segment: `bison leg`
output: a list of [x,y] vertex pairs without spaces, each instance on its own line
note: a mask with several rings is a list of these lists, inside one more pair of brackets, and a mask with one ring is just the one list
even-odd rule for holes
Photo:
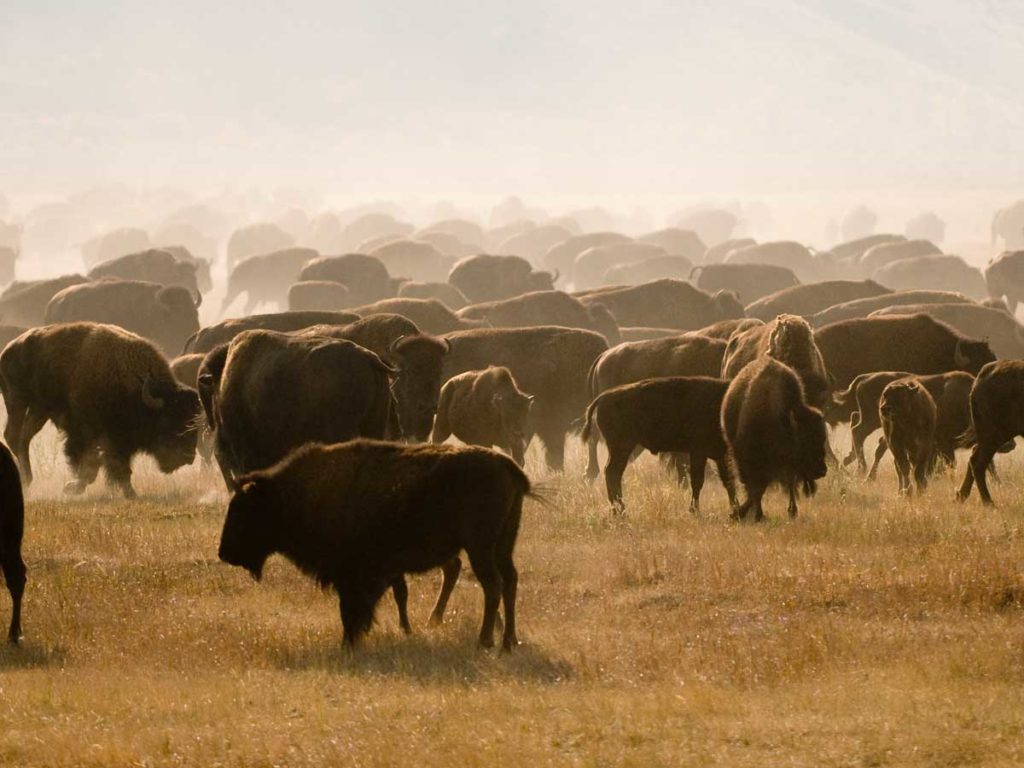
[[65,446],[65,454],[70,468],[74,476],[65,486],[65,492],[74,495],[81,494],[97,477],[101,462],[98,447],[78,435],[69,434]]
[[913,468],[916,487],[918,495],[923,494],[927,487],[928,474],[930,461],[933,456],[932,452],[926,447],[919,450],[915,459]]
[[587,442],[588,456],[588,460],[586,470],[586,477],[588,481],[593,482],[597,477],[599,473],[598,440],[599,442],[597,425],[594,425]]
[[511,651],[514,646],[518,645],[518,639],[516,633],[516,626],[515,611],[517,595],[518,573],[509,550],[500,554],[498,558],[498,568],[501,574],[502,588],[502,601],[504,609],[504,628],[502,646],[502,651]]
[[727,459],[722,458],[714,460],[716,465],[720,479],[726,490],[730,505],[734,513],[737,510],[738,504],[736,496],[735,479],[732,473],[732,470]]
[[910,478],[911,474],[910,459],[907,451],[901,446],[898,450],[894,447],[892,451],[898,477],[899,491],[901,495],[911,493]]
[[867,479],[872,481],[876,479],[877,471],[881,460],[888,449],[888,444],[886,439],[883,436],[876,447],[872,465],[867,475]]
[[509,441],[507,449],[515,462],[522,468],[525,464],[525,449],[526,445],[524,440],[517,438]]
[[563,427],[557,426],[543,425],[537,433],[545,447],[545,460],[548,467],[555,471],[562,471],[564,464],[564,451],[566,435],[566,431]]
[[126,499],[133,499],[137,497],[131,483],[131,453],[117,447],[109,446],[103,452],[103,463],[108,483],[121,491]]
[[482,648],[492,648],[494,644],[494,631],[498,608],[501,601],[503,589],[503,580],[495,559],[495,552],[491,548],[484,553],[475,549],[468,552],[471,566],[484,592],[484,613],[478,642]]
[[866,460],[864,454],[864,443],[866,439],[877,427],[867,423],[867,421],[862,415],[858,410],[857,416],[851,424],[851,428],[852,444],[850,453],[844,461],[844,465],[851,463],[855,458],[862,473],[867,470]]
[[0,563],[12,601],[12,616],[8,635],[9,643],[17,644],[21,636],[21,615],[22,601],[26,580],[26,567],[19,550],[12,547],[5,548]]
[[[21,472],[21,477],[24,485],[29,485],[33,478],[30,455],[30,443],[35,436],[42,429],[48,419],[37,411],[27,406],[21,414],[17,424],[13,428],[15,434],[12,442],[12,437],[7,437],[10,447],[15,451]],[[9,416],[8,430],[12,430],[12,425],[15,419],[14,413]]]
[[412,633],[411,625],[409,621],[407,608],[408,600],[408,587],[403,575],[399,575],[391,581],[391,587],[398,611],[400,629],[407,635]]
[[368,632],[373,623],[375,606],[390,582],[386,581],[371,584],[354,579],[338,586],[340,616],[343,628],[343,643],[351,649]]
[[689,459],[689,468],[691,492],[690,512],[694,514],[699,514],[699,508],[700,496],[705,480],[707,458],[691,453]]
[[972,450],[969,461],[974,480],[977,484],[979,494],[983,503],[990,506],[994,504],[988,488],[986,472],[991,465],[996,451],[989,447],[987,443],[979,442]]
[[608,444],[608,460],[605,466],[605,476],[608,499],[616,512],[623,512],[624,504],[622,492],[622,476],[629,462],[629,458],[634,446],[625,446]]
[[788,492],[789,498],[787,510],[790,520],[796,517],[798,513],[797,495],[798,479],[794,474],[788,482]]
[[443,579],[442,584],[429,620],[431,625],[440,625],[443,621],[443,617],[449,600],[458,580],[462,565],[461,560],[457,555],[442,566]]

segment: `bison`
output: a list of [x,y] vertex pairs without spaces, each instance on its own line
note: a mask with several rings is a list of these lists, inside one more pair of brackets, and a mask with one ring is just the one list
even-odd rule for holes
[[910,476],[912,471],[918,494],[923,493],[927,485],[927,474],[932,453],[937,411],[935,401],[916,378],[910,377],[891,382],[882,391],[878,409],[885,439],[894,456],[900,494],[909,494],[911,490]]
[[356,304],[367,304],[395,296],[390,273],[383,263],[375,257],[359,253],[350,253],[337,256],[327,256],[314,259],[305,265],[297,278],[302,281],[331,281],[340,283],[348,287],[351,303]]
[[796,489],[802,483],[805,491],[813,494],[816,480],[826,475],[826,427],[821,412],[806,403],[799,377],[792,369],[771,357],[763,356],[743,369],[730,383],[722,402],[721,423],[730,457],[746,491],[746,499],[733,516],[744,520],[753,511],[755,522],[763,519],[762,498],[768,487],[774,482],[782,483],[789,491],[789,516],[797,515]]
[[282,310],[287,304],[289,286],[298,280],[305,263],[318,257],[318,252],[312,249],[295,247],[251,256],[235,264],[228,275],[226,292],[219,311],[223,315],[235,299],[244,292],[247,296],[242,313],[248,315],[261,303],[270,303]]
[[[731,250],[724,258],[724,265],[747,265],[774,266],[785,270],[795,276],[798,281],[803,283],[819,281],[828,277],[831,255],[822,256],[813,252],[803,244],[793,241],[775,241],[755,244]],[[752,296],[748,301],[754,301],[761,296]]]
[[137,281],[103,281],[69,287],[54,295],[47,306],[44,315],[45,323],[95,322],[115,325],[152,341],[169,357],[176,356],[188,338],[199,330],[198,307],[200,297],[182,286],[166,286],[156,283]]
[[166,360],[151,342],[118,327],[93,323],[70,323],[30,330],[10,343],[0,354],[0,387],[9,416],[4,438],[17,456],[25,484],[33,479],[28,447],[35,434],[50,420],[66,435],[65,453],[75,477],[66,487],[67,492],[80,493],[94,481],[102,465],[109,481],[131,499],[135,495],[131,482],[131,459],[137,452],[152,454],[165,474],[192,463],[195,457],[199,400],[195,389],[177,383]]
[[793,272],[785,267],[767,264],[722,263],[696,266],[690,274],[690,279],[699,288],[708,292],[727,290],[733,292],[743,303],[752,303],[763,297],[800,284],[799,280]]
[[453,311],[457,311],[469,305],[469,301],[458,288],[446,282],[420,282],[410,281],[402,284],[398,291],[398,298],[427,299],[435,299],[440,301]]
[[467,371],[448,380],[441,390],[436,419],[433,426],[432,441],[436,443],[444,442],[451,434],[465,443],[488,447],[497,446],[508,452],[519,465],[523,465],[528,432],[527,421],[533,398],[519,389],[510,371],[502,366],[491,366],[481,371]]
[[505,300],[472,304],[456,312],[458,318],[498,327],[528,327],[546,325],[554,325],[591,330],[602,333],[611,345],[618,344],[621,340],[617,324],[607,309],[599,304],[587,306],[577,299],[561,291],[539,291],[525,294]]
[[971,303],[960,304],[925,304],[890,307],[873,312],[869,317],[875,317],[924,313],[937,320],[944,322],[966,336],[985,339],[995,355],[1001,359],[1024,359],[1024,328],[1009,314],[1004,310]]
[[730,291],[719,291],[711,295],[685,281],[664,279],[637,286],[609,288],[577,296],[583,304],[589,306],[600,304],[609,310],[620,326],[635,326],[677,328],[684,331],[697,330],[718,321],[744,317],[744,310],[735,294]]
[[704,484],[706,464],[709,459],[715,462],[732,506],[736,506],[732,476],[726,457],[726,447],[720,422],[720,410],[729,382],[720,379],[697,376],[647,379],[604,391],[591,402],[586,411],[582,439],[590,444],[595,423],[606,441],[609,456],[605,467],[606,488],[609,500],[618,511],[623,510],[622,477],[631,456],[638,447],[654,453],[681,452],[689,454],[689,474],[692,492],[690,512],[698,513],[700,494]]
[[360,316],[353,312],[307,311],[289,311],[228,319],[202,329],[189,338],[184,347],[183,353],[208,353],[220,345],[229,343],[235,336],[245,331],[261,329],[282,332],[296,331],[316,325],[345,325],[359,320]]
[[[218,553],[222,561],[244,568],[259,580],[267,557],[279,552],[320,583],[337,590],[345,644],[352,646],[370,629],[379,597],[404,574],[457,563],[463,549],[484,592],[484,615],[478,643],[491,648],[498,605],[504,603],[503,650],[510,651],[517,643],[515,611],[518,576],[513,557],[525,496],[531,494],[530,481],[511,459],[486,448],[424,444],[412,446],[368,440],[357,440],[337,445],[304,447],[273,468],[243,476],[229,504]],[[447,576],[433,616],[439,616],[455,582]]]
[[617,265],[609,268],[604,272],[602,283],[606,285],[634,285],[665,278],[678,279],[687,279],[693,268],[692,262],[687,257],[667,255]]
[[178,260],[173,253],[166,249],[153,249],[125,255],[99,264],[91,269],[88,274],[89,279],[96,280],[111,278],[123,280],[152,282],[164,285],[177,285],[185,287],[195,295],[199,295],[196,264]]
[[16,463],[8,447],[0,442],[0,566],[13,604],[8,636],[9,643],[17,644],[21,637],[21,618],[22,600],[26,583],[26,567],[21,554],[24,525],[24,504],[23,493]]
[[947,255],[927,255],[889,263],[873,272],[873,279],[885,286],[894,290],[955,290],[963,293],[974,299],[980,300],[987,296],[987,290],[983,276],[979,270],[970,266],[959,256]]
[[251,257],[289,249],[294,243],[294,237],[282,229],[279,225],[268,222],[257,222],[239,228],[230,235],[227,245],[227,266],[230,271],[238,263]]
[[49,279],[30,281],[16,281],[8,286],[0,296],[0,323],[30,328],[44,325],[46,308],[53,296],[66,288],[90,282],[85,276],[74,274]]
[[875,311],[891,307],[921,304],[955,303],[959,304],[972,302],[970,298],[961,293],[945,291],[915,291],[892,292],[873,297],[849,301],[834,305],[818,312],[809,318],[813,327],[818,328],[836,322],[867,317]]
[[899,260],[924,256],[941,254],[941,249],[927,240],[904,240],[883,242],[875,245],[863,252],[857,263],[858,268],[864,276],[870,277],[875,271],[888,264]]
[[452,311],[441,302],[435,299],[392,298],[379,301],[372,304],[354,307],[351,311],[362,317],[384,313],[401,315],[412,321],[425,333],[442,334],[462,330],[467,330],[486,326],[486,322],[464,319]]
[[360,437],[385,437],[394,415],[389,379],[394,372],[377,355],[351,341],[314,336],[303,337],[255,329],[238,335],[227,345],[209,354],[201,367],[197,383],[208,422],[215,435],[215,455],[229,489],[238,489],[238,478],[248,472],[269,467],[297,447],[310,442],[336,442]]
[[1009,311],[1014,314],[1019,303],[1024,302],[1024,250],[1003,252],[991,260],[984,270],[984,276],[989,297],[997,299],[1005,298]]
[[854,281],[850,280],[833,280],[823,282],[789,287],[763,297],[746,306],[746,314],[750,317],[768,321],[781,314],[790,314],[809,317],[837,304],[893,293],[890,289],[886,288],[871,280]]
[[858,374],[876,371],[904,370],[914,374],[932,374],[962,369],[975,375],[986,363],[996,360],[987,342],[965,337],[948,325],[923,314],[906,316],[862,318],[830,324],[815,331],[815,340],[836,387],[847,387]]
[[472,303],[500,300],[535,291],[549,291],[554,289],[554,283],[559,277],[548,272],[534,271],[530,263],[521,257],[480,254],[458,261],[452,268],[448,276],[448,282],[458,288]]
[[347,287],[343,284],[331,281],[315,280],[317,281],[300,281],[290,286],[288,290],[287,305],[289,311],[334,311],[344,309],[351,305],[350,293]]

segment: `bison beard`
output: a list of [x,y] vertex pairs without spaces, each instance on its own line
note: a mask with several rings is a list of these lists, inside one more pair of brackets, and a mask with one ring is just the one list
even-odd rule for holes
[[[515,608],[518,577],[512,557],[521,518],[523,497],[531,493],[529,480],[508,457],[487,449],[429,445],[412,446],[371,440],[357,440],[332,446],[312,445],[303,447],[272,468],[243,477],[230,502],[218,552],[222,561],[245,568],[259,580],[267,557],[280,552],[305,573],[337,591],[345,643],[353,646],[371,627],[376,605],[388,586],[408,572],[421,572],[441,566],[450,567],[464,549],[484,592],[485,604],[479,644],[491,648],[498,605],[504,601],[504,651],[516,645]],[[447,579],[438,602],[441,611],[453,584]]]

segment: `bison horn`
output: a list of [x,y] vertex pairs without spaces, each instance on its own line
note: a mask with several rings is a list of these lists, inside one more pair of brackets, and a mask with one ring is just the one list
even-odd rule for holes
[[201,293],[197,290],[194,297],[194,305],[196,309],[201,308],[203,298]]
[[148,407],[154,409],[161,409],[164,405],[164,399],[153,394],[151,386],[151,380],[148,374],[144,379],[142,384],[141,395],[143,403]]
[[560,272],[557,268],[553,270],[551,281],[553,284],[557,282],[559,280],[560,276]]
[[442,337],[442,341],[444,342],[446,349],[446,354],[450,353],[452,348],[452,347],[451,343],[449,339],[445,337]]
[[962,349],[963,339],[957,341],[954,354],[954,362],[957,367],[961,369],[965,369],[969,366],[970,360],[967,355],[963,353]]
[[398,344],[407,336],[403,334],[398,337],[392,341],[388,348],[388,355],[393,357]]

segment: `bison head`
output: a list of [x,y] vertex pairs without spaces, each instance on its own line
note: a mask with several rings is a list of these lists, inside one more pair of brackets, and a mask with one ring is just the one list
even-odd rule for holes
[[432,429],[440,392],[444,357],[450,349],[450,343],[446,340],[423,334],[411,336],[402,336],[391,344],[388,356],[396,363],[398,370],[392,389],[395,399],[398,418],[402,433],[408,439],[421,442],[427,439]]
[[826,457],[827,431],[824,418],[818,409],[803,406],[794,410],[793,417],[797,441],[797,471],[801,478],[807,482],[811,482],[825,476],[827,472]]
[[527,292],[540,291],[547,291],[554,290],[554,284],[558,277],[547,271],[532,271],[526,276],[525,285]]
[[523,465],[528,431],[527,423],[534,396],[525,394],[517,390],[495,393],[492,397],[492,403],[499,416],[502,432],[506,437],[514,459],[521,466]]
[[996,357],[987,342],[965,338],[959,338],[956,343],[954,351],[954,363],[957,369],[963,370],[976,375],[985,364],[996,361]]
[[165,384],[158,385],[148,377],[143,380],[140,395],[142,404],[150,415],[146,420],[150,434],[145,450],[155,458],[162,472],[169,473],[194,462],[196,452],[200,403],[196,390],[180,385],[169,386]]
[[712,296],[712,300],[718,319],[722,320],[740,318],[745,317],[745,309],[738,296],[734,291],[726,290],[719,290]]
[[271,487],[271,481],[258,475],[251,475],[240,478],[239,489],[231,498],[222,531],[218,555],[220,560],[228,564],[245,568],[256,580],[260,580],[263,568],[268,557],[276,551],[279,539],[274,493]]

